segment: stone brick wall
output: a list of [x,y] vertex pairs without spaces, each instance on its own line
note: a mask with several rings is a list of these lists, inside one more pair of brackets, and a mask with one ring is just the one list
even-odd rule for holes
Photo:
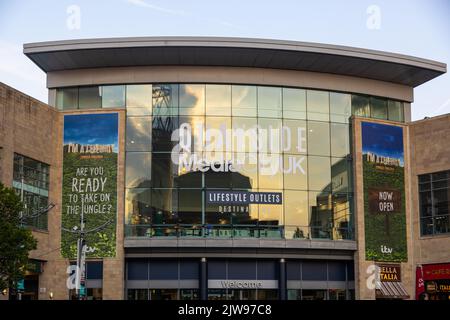
[[18,153],[50,165],[49,203],[53,203],[57,206],[49,212],[48,231],[33,231],[33,235],[38,241],[37,249],[30,253],[30,258],[48,261],[44,266],[44,272],[41,277],[40,287],[45,288],[46,292],[40,293],[40,299],[47,297],[47,279],[50,274],[47,270],[51,267],[53,257],[52,250],[60,248],[55,238],[57,231],[57,219],[59,208],[58,190],[59,186],[57,182],[60,175],[60,167],[56,155],[59,124],[59,114],[55,109],[0,82],[0,179],[6,186],[12,186],[14,153]]
[[[125,138],[125,109],[104,110],[94,110],[61,112],[0,82],[0,181],[11,187],[13,171],[13,156],[15,152],[50,165],[49,202],[56,205],[48,214],[48,231],[33,231],[33,235],[38,241],[38,248],[30,253],[30,258],[44,260],[43,271],[39,278],[39,299],[45,300],[50,298],[48,294],[53,293],[53,299],[69,299],[69,292],[66,285],[68,275],[66,271],[69,264],[68,260],[61,257],[60,249],[61,237],[62,161],[63,114],[95,113],[118,112],[120,121],[119,128],[119,143],[118,182],[117,233],[116,242],[117,254],[115,258],[104,259],[103,282],[103,299],[123,299],[124,291],[124,253],[123,249],[124,207],[124,178],[125,154],[124,150]],[[5,299],[6,297],[0,294],[0,299]]]
[[411,178],[412,184],[412,193],[413,203],[418,204],[414,208],[412,214],[413,219],[414,241],[414,262],[415,266],[422,264],[441,263],[450,263],[450,234],[446,234],[434,236],[421,236],[420,231],[420,215],[419,206],[418,175],[442,171],[446,170],[450,170],[450,114],[444,115],[411,123],[410,128],[410,140],[412,152],[412,161],[413,165]]

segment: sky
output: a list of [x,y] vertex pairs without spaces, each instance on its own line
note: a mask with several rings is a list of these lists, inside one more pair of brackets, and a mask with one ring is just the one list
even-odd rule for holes
[[64,121],[64,144],[73,143],[77,143],[86,145],[89,144],[95,144],[114,145],[114,151],[117,152],[118,148],[118,113],[109,113],[107,114],[93,114],[71,115],[66,115]]
[[[221,1],[193,0],[189,1],[173,0],[52,0],[0,0],[0,81],[45,102],[47,98],[44,73],[22,54],[23,43],[72,39],[143,36],[222,36],[290,40],[350,46],[398,53],[420,57],[450,64],[450,0],[316,0],[312,1],[292,0],[267,1],[263,0],[233,0]],[[412,119],[416,120],[450,112],[450,74],[445,74],[415,89],[415,100],[412,106]]]

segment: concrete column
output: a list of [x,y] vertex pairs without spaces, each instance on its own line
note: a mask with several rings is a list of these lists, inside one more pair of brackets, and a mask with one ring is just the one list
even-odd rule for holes
[[279,296],[280,300],[287,300],[287,292],[286,273],[286,263],[284,258],[283,258],[281,259],[280,260],[280,265],[279,284],[279,292],[280,292]]
[[200,296],[200,300],[207,300],[208,298],[208,286],[207,267],[207,262],[206,258],[201,258],[200,267],[200,277],[199,282]]

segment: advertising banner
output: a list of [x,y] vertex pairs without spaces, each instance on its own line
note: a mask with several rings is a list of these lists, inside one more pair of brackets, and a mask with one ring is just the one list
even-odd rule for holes
[[405,206],[404,163],[403,127],[367,122],[362,122],[363,185],[364,186],[365,245],[366,259],[376,261],[407,261],[406,225]]
[[86,245],[86,256],[91,258],[112,257],[116,256],[116,224],[117,202],[117,171],[118,149],[118,113],[109,113],[107,114],[92,114],[64,115],[63,166],[62,215],[62,229],[61,242],[61,252],[63,257],[70,258],[75,258],[77,254],[77,240],[78,236],[76,232],[81,226],[80,218],[83,213],[84,219],[84,225]]

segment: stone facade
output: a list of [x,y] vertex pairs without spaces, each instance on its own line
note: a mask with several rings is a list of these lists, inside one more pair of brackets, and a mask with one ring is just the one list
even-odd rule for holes
[[[39,299],[45,300],[50,298],[50,293],[54,294],[52,299],[69,299],[69,293],[66,285],[67,275],[66,271],[69,264],[68,260],[61,257],[60,249],[61,235],[62,162],[63,115],[68,113],[63,113],[0,82],[0,179],[6,186],[12,186],[14,152],[48,164],[50,168],[49,203],[56,205],[48,214],[48,231],[33,230],[33,235],[38,241],[38,247],[30,253],[30,258],[44,261],[43,270],[39,277]],[[124,265],[123,242],[123,215],[118,214],[116,245],[118,255],[114,258],[104,259],[103,299],[123,299],[123,273]],[[125,115],[123,110],[113,110],[119,113],[119,150],[124,150]],[[124,152],[119,152],[117,190],[122,190],[124,186]],[[123,195],[118,191],[118,213],[124,211]],[[108,112],[104,110],[91,111],[83,113]],[[0,299],[8,298],[0,294]]]
[[[61,235],[62,163],[63,116],[67,114],[118,112],[119,116],[119,152],[117,190],[118,190],[116,243],[117,253],[116,257],[103,259],[103,299],[124,299],[124,205],[125,139],[126,116],[125,109],[114,109],[59,111],[8,86],[0,83],[0,179],[4,184],[12,186],[13,156],[15,152],[50,165],[50,177],[49,202],[57,205],[48,213],[48,231],[33,230],[33,234],[38,241],[38,249],[31,252],[30,258],[45,261],[39,280],[39,299],[49,299],[52,292],[54,299],[69,299],[69,293],[66,285],[68,260],[61,257],[60,249]],[[434,118],[410,123],[399,123],[355,117],[352,118],[355,204],[355,223],[357,246],[355,253],[355,286],[357,299],[375,299],[375,290],[368,289],[367,282],[369,275],[366,268],[375,263],[365,259],[364,210],[361,139],[361,122],[365,121],[398,125],[404,129],[406,220],[408,261],[401,264],[402,282],[411,298],[415,298],[415,267],[422,264],[450,262],[450,235],[420,237],[418,186],[418,175],[450,169],[450,114]]]
[[418,176],[422,174],[432,173],[441,171],[450,170],[450,114],[439,116],[414,122],[410,124],[410,139],[412,163],[413,163],[411,176],[412,186],[411,190],[413,203],[418,205],[413,207],[412,216],[412,220],[414,235],[414,268],[423,264],[450,263],[450,234],[445,234],[433,236],[421,236],[420,229],[420,221],[418,183]]

